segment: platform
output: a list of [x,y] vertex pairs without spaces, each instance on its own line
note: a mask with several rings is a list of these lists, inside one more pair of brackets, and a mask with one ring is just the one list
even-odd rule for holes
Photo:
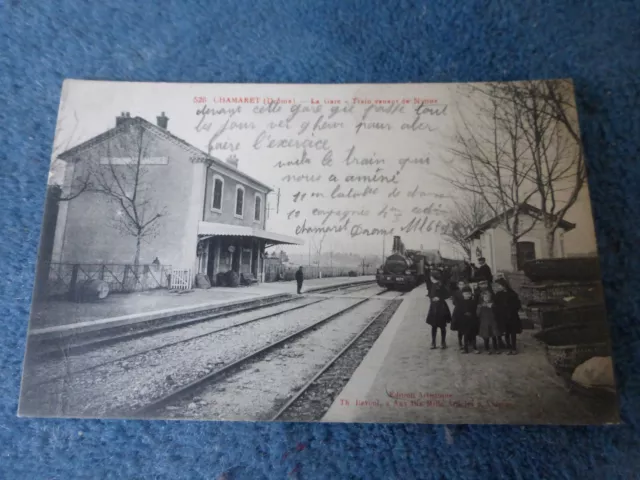
[[545,357],[544,347],[534,339],[532,330],[527,330],[518,336],[518,355],[463,354],[458,347],[457,332],[447,331],[448,349],[430,350],[430,328],[425,322],[429,304],[424,287],[418,287],[408,294],[390,321],[323,418],[327,422],[445,423],[450,424],[489,423],[508,424],[583,424],[612,416],[610,412],[598,410],[590,399],[570,394]]
[[[274,300],[289,295],[296,294],[296,282],[273,282],[238,288],[222,287],[214,287],[206,290],[198,289],[183,293],[171,293],[166,290],[158,290],[127,294],[114,294],[99,302],[85,303],[76,303],[59,300],[51,300],[33,305],[29,335],[35,337],[93,330],[147,321],[171,315],[226,308],[232,305],[242,305],[247,303]],[[305,280],[303,287],[303,293],[338,285],[363,283],[376,281],[374,276],[361,276],[359,277],[340,277]]]

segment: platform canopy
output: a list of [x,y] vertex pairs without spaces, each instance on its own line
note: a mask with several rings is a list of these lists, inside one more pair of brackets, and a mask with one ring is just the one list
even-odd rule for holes
[[303,245],[305,241],[299,238],[271,232],[247,226],[233,225],[220,223],[206,222],[200,221],[198,227],[198,237],[226,236],[239,236],[260,238],[266,241],[268,245]]

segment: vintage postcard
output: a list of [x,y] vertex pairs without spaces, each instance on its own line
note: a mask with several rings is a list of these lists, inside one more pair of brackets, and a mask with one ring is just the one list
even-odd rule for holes
[[462,84],[296,85],[132,83],[67,80],[63,86],[50,169],[19,406],[20,416],[219,420],[497,424],[619,424],[618,402],[585,165],[571,80]]

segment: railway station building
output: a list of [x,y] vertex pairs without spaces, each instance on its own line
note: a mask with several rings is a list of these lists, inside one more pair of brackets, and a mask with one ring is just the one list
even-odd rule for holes
[[231,270],[259,281],[264,279],[264,249],[272,245],[303,244],[301,239],[266,230],[267,197],[272,190],[269,186],[241,171],[237,158],[233,156],[226,161],[213,157],[174,135],[168,129],[168,120],[163,111],[155,123],[124,113],[117,117],[112,128],[62,153],[58,157],[64,164],[63,198],[77,196],[71,200],[58,202],[51,265],[84,265],[86,270],[101,265],[103,269],[119,265],[157,266],[170,267],[172,288],[180,281],[182,288],[192,287],[196,273],[205,274],[214,286],[218,274]]

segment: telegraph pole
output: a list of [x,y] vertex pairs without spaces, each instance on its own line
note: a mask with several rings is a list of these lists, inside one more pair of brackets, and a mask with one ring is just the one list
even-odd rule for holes
[[362,270],[362,274],[364,277],[365,273],[365,267],[369,267],[371,265],[367,263],[366,262],[366,257],[363,257],[362,262],[361,260]]
[[270,218],[270,214],[274,209],[276,214],[279,214],[280,198],[281,197],[280,188],[278,188],[276,192],[276,206],[275,208],[271,206],[269,202],[265,198],[266,206],[266,219]]

